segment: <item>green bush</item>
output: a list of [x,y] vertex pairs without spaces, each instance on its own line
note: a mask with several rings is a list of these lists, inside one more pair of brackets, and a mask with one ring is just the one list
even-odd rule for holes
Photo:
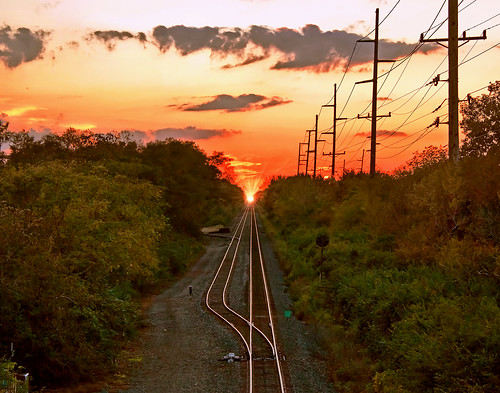
[[[350,173],[335,183],[303,176],[275,179],[265,191],[261,203],[269,233],[273,236],[279,258],[283,265],[297,315],[317,325],[324,334],[325,345],[330,349],[331,377],[340,392],[400,392],[411,393],[452,391],[461,392],[493,392],[500,384],[499,288],[500,284],[500,177],[498,171],[500,156],[496,150],[483,157],[468,157],[455,166],[442,161],[440,151],[430,149],[434,156],[428,160],[424,155],[413,162],[411,169],[393,176],[378,175],[373,178]],[[331,243],[323,250],[324,261],[320,262],[321,252],[315,244],[315,237],[319,232],[328,234]]]
[[[0,388],[3,392],[8,393],[28,393],[29,389],[29,378],[24,378],[25,373],[23,369],[19,367],[16,363],[9,359],[5,357],[0,358]],[[18,375],[23,375],[23,378],[19,378]]]

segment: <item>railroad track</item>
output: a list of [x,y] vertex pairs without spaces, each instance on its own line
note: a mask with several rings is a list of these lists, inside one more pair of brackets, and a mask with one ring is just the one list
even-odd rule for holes
[[[272,301],[267,282],[265,265],[261,249],[260,240],[256,216],[253,204],[247,204],[239,219],[228,246],[206,295],[206,307],[223,321],[240,339],[242,355],[240,355],[246,366],[246,392],[253,393],[289,393],[286,388],[281,358],[278,348],[273,318]],[[239,292],[239,296],[233,296],[235,292]]]

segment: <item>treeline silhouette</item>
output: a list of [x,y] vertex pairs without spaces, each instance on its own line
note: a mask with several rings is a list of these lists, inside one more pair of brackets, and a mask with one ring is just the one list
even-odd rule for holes
[[242,191],[229,181],[230,173],[223,170],[228,160],[221,152],[208,156],[193,143],[171,139],[143,144],[131,140],[126,134],[97,134],[69,129],[62,135],[48,134],[38,141],[25,132],[10,132],[4,122],[0,128],[0,141],[9,145],[9,154],[2,153],[0,172],[0,287],[0,358],[4,355],[0,368],[14,370],[13,364],[21,365],[29,372],[37,386],[48,386],[88,379],[102,369],[109,370],[124,341],[133,336],[141,321],[140,306],[141,295],[166,282],[185,270],[186,266],[198,256],[203,248],[200,227],[229,222],[242,202]]

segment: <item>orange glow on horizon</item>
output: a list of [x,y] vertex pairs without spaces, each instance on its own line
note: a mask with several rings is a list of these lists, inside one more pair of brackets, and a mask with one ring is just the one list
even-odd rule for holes
[[250,176],[245,178],[241,178],[237,180],[237,184],[242,188],[244,192],[247,197],[247,201],[251,202],[248,199],[251,195],[252,199],[251,203],[255,199],[255,195],[264,188],[264,181],[261,176],[261,174],[256,174],[258,175]]
[[248,203],[253,203],[254,201],[254,195],[250,195],[250,194],[246,196],[246,199]]

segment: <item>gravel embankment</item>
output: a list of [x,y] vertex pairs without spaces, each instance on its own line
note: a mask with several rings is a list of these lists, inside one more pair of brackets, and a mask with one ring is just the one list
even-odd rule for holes
[[[142,339],[144,343],[142,363],[133,374],[128,393],[197,392],[201,393],[244,392],[246,367],[244,363],[228,363],[217,360],[230,352],[238,352],[239,344],[236,336],[204,307],[205,294],[222,257],[229,240],[222,238],[212,238],[205,254],[191,269],[187,274],[174,285],[153,299],[152,305],[147,314],[148,324]],[[274,299],[278,329],[277,334],[280,341],[288,376],[288,392],[300,393],[335,392],[326,377],[326,364],[321,359],[319,348],[315,342],[313,329],[298,321],[293,316],[285,319],[284,310],[290,310],[291,303],[285,291],[282,274],[268,239],[262,235],[261,241],[266,262]],[[192,296],[188,293],[192,287]]]

